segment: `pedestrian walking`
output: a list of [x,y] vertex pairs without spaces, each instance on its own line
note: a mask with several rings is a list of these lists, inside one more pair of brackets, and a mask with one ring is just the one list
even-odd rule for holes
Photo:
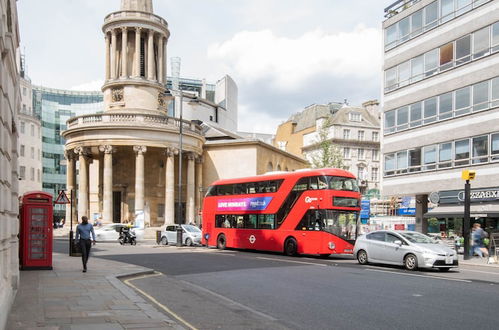
[[475,223],[473,224],[472,233],[472,255],[476,254],[480,257],[488,257],[488,252],[484,244],[483,239],[487,237],[488,235],[481,227],[480,223]]
[[[82,254],[83,272],[87,272],[87,263],[89,256],[92,243],[95,245],[95,233],[92,224],[88,223],[88,219],[86,216],[82,216],[81,223],[77,226],[76,231],[76,240],[79,244],[81,248]],[[92,235],[93,240],[90,239]]]

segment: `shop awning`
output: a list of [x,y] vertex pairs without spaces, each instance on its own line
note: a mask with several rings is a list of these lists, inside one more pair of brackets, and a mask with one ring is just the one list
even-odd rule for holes
[[[438,218],[453,217],[464,217],[464,205],[441,205],[427,212],[424,216],[426,218],[434,217]],[[470,209],[470,215],[473,217],[499,217],[499,203],[481,203],[479,204],[471,204]]]

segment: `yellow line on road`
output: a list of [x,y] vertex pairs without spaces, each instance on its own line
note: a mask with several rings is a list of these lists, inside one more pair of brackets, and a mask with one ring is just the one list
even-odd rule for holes
[[131,287],[142,294],[159,307],[187,327],[193,330],[199,330],[171,310],[166,306],[162,304],[153,297],[130,282],[130,281],[147,278],[150,277],[159,276],[163,275],[163,274],[159,272],[155,272],[154,274],[138,276],[139,277],[130,278],[124,281],[124,283]]

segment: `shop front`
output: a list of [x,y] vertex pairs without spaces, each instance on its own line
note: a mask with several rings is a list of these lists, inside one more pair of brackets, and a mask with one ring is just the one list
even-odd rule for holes
[[[439,233],[448,237],[453,236],[462,236],[463,221],[464,215],[464,187],[460,190],[452,190],[436,192],[430,194],[429,199],[438,206],[425,214],[425,216],[428,220],[428,233]],[[470,194],[470,227],[475,223],[480,223],[482,227],[489,233],[499,232],[499,187],[471,189]]]

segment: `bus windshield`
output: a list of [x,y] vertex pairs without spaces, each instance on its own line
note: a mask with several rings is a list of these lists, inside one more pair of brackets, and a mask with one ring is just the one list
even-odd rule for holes
[[323,209],[319,210],[308,210],[295,230],[320,231],[325,231],[347,240],[353,240],[356,238],[357,220],[358,212],[352,211],[326,210]]

